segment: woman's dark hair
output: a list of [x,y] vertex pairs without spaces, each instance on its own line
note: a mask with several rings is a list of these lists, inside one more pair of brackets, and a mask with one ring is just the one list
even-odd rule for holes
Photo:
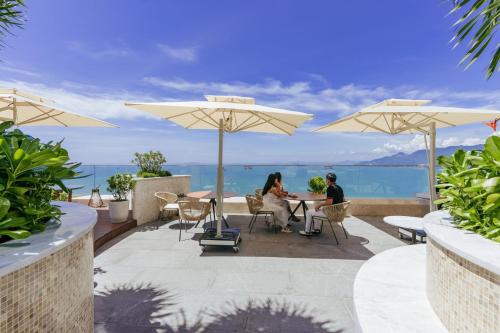
[[265,185],[262,192],[262,195],[264,195],[274,186],[276,178],[276,174],[274,173],[270,174],[269,175]]
[[274,174],[276,178],[280,183],[282,179],[282,176],[280,172],[275,172]]

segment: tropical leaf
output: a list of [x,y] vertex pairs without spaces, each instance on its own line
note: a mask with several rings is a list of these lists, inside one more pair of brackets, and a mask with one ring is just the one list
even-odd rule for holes
[[466,69],[473,65],[492,44],[493,46],[492,56],[485,74],[488,80],[497,70],[500,57],[500,43],[492,42],[500,19],[500,0],[455,0],[453,9],[449,12],[453,14],[461,12],[462,14],[454,24],[457,29],[455,35],[452,40],[454,42],[453,49],[465,41],[469,40],[466,53],[460,62],[460,64],[466,63]]

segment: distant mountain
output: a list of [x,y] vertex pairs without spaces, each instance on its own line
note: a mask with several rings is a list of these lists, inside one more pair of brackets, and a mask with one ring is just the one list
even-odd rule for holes
[[[410,154],[404,153],[399,153],[389,156],[387,156],[369,161],[359,162],[355,164],[362,165],[414,165],[427,164],[427,155],[426,150],[418,150]],[[483,145],[481,143],[480,145],[468,146],[452,146],[441,148],[436,148],[436,156],[445,155],[449,156],[453,154],[456,150],[461,149],[466,150],[466,151],[483,149]]]

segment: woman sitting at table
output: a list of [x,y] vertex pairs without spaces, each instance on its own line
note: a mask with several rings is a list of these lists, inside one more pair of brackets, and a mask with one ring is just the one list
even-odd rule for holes
[[[276,180],[276,184],[283,197],[285,198],[289,196],[289,192],[283,189],[282,176],[280,172],[275,172]],[[296,216],[294,215],[292,210],[290,206],[290,202],[287,200],[283,199],[285,202],[288,211],[290,215],[289,220],[291,220],[294,222],[298,222],[301,220]]]
[[274,173],[269,175],[265,185],[262,192],[263,196],[264,207],[265,209],[273,211],[276,219],[281,227],[281,232],[288,233],[294,232],[288,227],[288,221],[290,214],[287,208],[287,202],[283,199],[285,196],[281,191],[280,187],[276,181],[276,176]]

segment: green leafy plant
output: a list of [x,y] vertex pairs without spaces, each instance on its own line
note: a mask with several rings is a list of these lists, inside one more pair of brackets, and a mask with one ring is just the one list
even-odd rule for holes
[[135,158],[131,161],[138,166],[139,170],[137,174],[138,177],[148,178],[155,177],[164,177],[171,176],[170,172],[166,170],[162,170],[162,164],[166,163],[166,159],[162,153],[158,151],[151,151],[144,153],[135,153]]
[[486,77],[489,79],[495,72],[500,59],[500,44],[493,39],[500,19],[500,0],[454,0],[454,6],[450,13],[461,12],[460,18],[453,25],[458,27],[456,33],[452,41],[455,41],[454,48],[461,44],[470,35],[467,52],[460,62],[460,65],[468,60],[467,69],[484,53],[493,40],[493,47],[491,60],[487,69]]
[[54,190],[53,188],[52,193],[52,200],[63,201],[69,201],[69,193],[64,191],[58,190]]
[[1,41],[6,35],[11,34],[11,29],[16,27],[20,28],[24,22],[25,18],[24,17],[23,8],[21,8],[25,6],[23,0],[0,0],[0,47],[4,43]]
[[15,239],[28,237],[32,232],[44,231],[46,222],[53,220],[58,220],[63,213],[59,207],[51,204],[53,186],[57,186],[65,192],[69,191],[62,181],[77,178],[78,174],[75,169],[81,164],[75,163],[68,163],[69,159],[68,152],[61,147],[61,143],[41,143],[40,140],[27,135],[18,129],[8,130],[13,126],[13,122],[5,122],[0,125],[0,237],[4,240],[11,238]]
[[325,180],[320,176],[315,176],[310,179],[308,183],[309,186],[308,191],[311,192],[318,194],[322,194],[326,192],[326,188],[327,188]]
[[113,195],[115,201],[123,201],[127,200],[127,196],[130,191],[134,188],[136,183],[133,179],[132,175],[127,173],[121,174],[118,173],[108,178],[107,183],[108,181],[108,186],[107,190]]
[[483,151],[474,151],[466,152],[458,149],[451,157],[439,156],[438,162],[444,169],[437,175],[440,182],[438,186],[441,198],[435,201],[436,204],[442,204],[444,208],[448,209],[458,227],[466,230],[470,230],[500,243],[500,136],[491,136],[486,140]]

